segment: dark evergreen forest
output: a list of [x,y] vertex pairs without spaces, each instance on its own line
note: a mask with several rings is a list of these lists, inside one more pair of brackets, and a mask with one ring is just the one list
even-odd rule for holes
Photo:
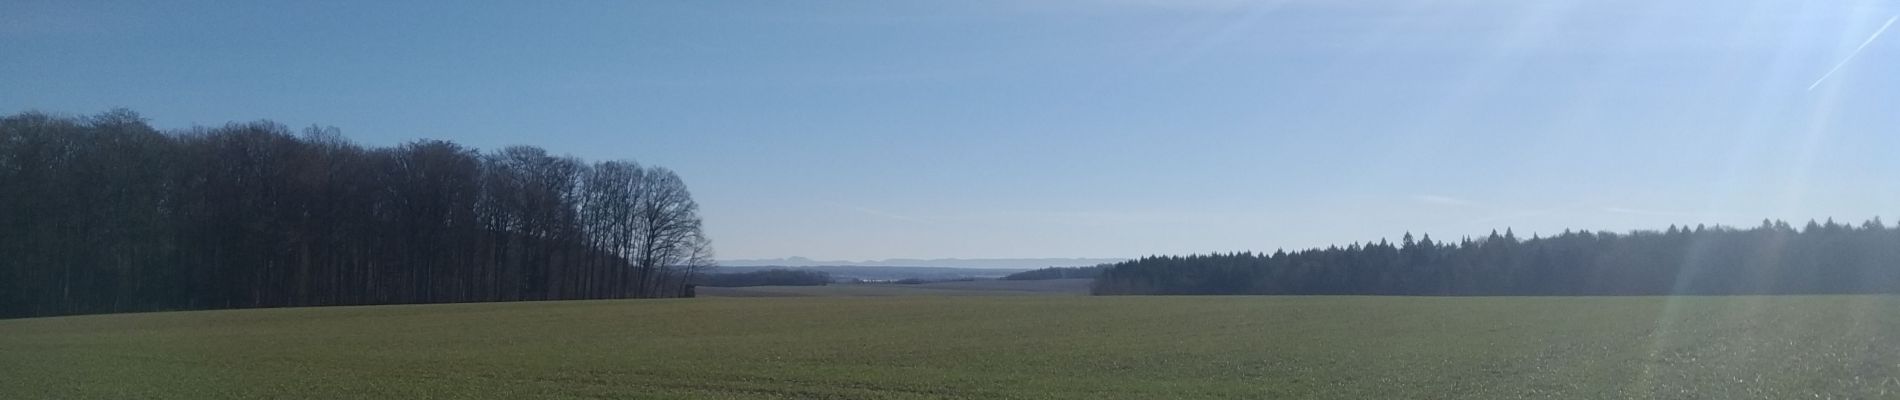
[[1083,279],[1096,278],[1107,266],[1101,265],[1082,267],[1049,267],[1015,273],[1002,277],[1003,280],[1040,280],[1063,279]]
[[1095,294],[1306,294],[1371,295],[1583,295],[1900,293],[1900,228],[1886,226],[1876,218],[1856,226],[1833,222],[1810,222],[1798,229],[1784,222],[1768,221],[1749,229],[1696,226],[1621,234],[1606,232],[1566,232],[1548,237],[1520,239],[1510,231],[1454,241],[1435,241],[1428,235],[1416,240],[1408,233],[1399,243],[1377,242],[1268,254],[1247,252],[1182,256],[1155,256],[1110,265],[1092,286]]
[[164,310],[333,305],[649,297],[677,296],[695,269],[711,262],[710,244],[701,231],[697,208],[683,181],[673,171],[622,160],[588,163],[524,145],[483,152],[450,142],[426,139],[386,148],[357,146],[332,128],[310,128],[298,133],[269,121],[161,132],[130,111],[117,110],[93,116],[69,117],[30,112],[0,118],[0,317]]

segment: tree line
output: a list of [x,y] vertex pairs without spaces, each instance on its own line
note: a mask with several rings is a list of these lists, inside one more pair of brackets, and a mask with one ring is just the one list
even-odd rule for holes
[[1090,279],[1098,277],[1102,271],[1109,265],[1098,265],[1096,266],[1072,267],[1048,267],[1010,274],[999,279],[1006,280],[1041,280],[1064,279]]
[[758,271],[729,273],[712,273],[699,275],[695,281],[699,285],[715,287],[779,286],[822,286],[831,283],[833,279],[829,273],[822,271],[798,269],[770,269]]
[[309,128],[299,134],[269,121],[160,132],[134,112],[116,110],[84,118],[27,112],[0,118],[0,317],[159,310],[412,303],[656,297],[678,296],[696,268],[711,265],[711,248],[686,185],[673,171],[626,161],[585,162],[524,145],[483,152],[448,141],[420,140],[392,147],[364,147],[346,140],[333,128]]
[[1094,294],[1330,294],[1353,295],[1600,295],[1900,293],[1900,227],[1887,227],[1877,218],[1858,225],[1809,222],[1800,230],[1783,221],[1765,221],[1753,228],[1671,226],[1661,231],[1636,231],[1624,234],[1580,231],[1521,240],[1510,231],[1454,241],[1435,241],[1428,235],[1416,241],[1408,232],[1397,245],[1386,241],[1269,254],[1248,252],[1179,256],[1153,256],[1110,265],[1092,285]]

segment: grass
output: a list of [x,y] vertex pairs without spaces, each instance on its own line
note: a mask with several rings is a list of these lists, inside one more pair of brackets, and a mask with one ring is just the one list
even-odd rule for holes
[[1900,297],[1866,296],[1538,298],[915,296],[901,297],[732,298],[393,306],[220,311],[66,317],[0,321],[0,398],[1016,398],[1457,398],[1862,399],[1900,396]]

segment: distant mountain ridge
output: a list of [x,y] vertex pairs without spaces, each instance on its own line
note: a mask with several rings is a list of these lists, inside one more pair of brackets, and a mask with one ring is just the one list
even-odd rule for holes
[[1032,269],[1050,267],[1067,267],[1090,266],[1127,261],[1122,258],[1042,258],[946,259],[893,259],[862,261],[833,261],[815,260],[803,257],[791,257],[772,259],[748,259],[720,260],[719,265],[733,267],[774,266],[791,267],[842,266],[917,267]]

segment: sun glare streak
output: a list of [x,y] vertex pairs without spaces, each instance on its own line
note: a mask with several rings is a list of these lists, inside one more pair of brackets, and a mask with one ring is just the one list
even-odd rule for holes
[[[1764,147],[1763,126],[1773,119],[1769,116],[1780,112],[1785,90],[1776,88],[1771,82],[1782,82],[1796,73],[1797,57],[1792,56],[1800,41],[1789,27],[1779,44],[1769,48],[1771,52],[1764,76],[1753,77],[1743,68],[1744,52],[1732,53],[1724,64],[1732,66],[1718,73],[1738,86],[1754,79],[1754,98],[1728,137],[1726,162],[1721,170],[1725,179],[1718,181],[1732,188],[1745,178],[1744,167],[1750,163],[1750,156]],[[1674,323],[1683,317],[1684,297],[1671,296],[1663,302],[1658,311],[1646,351],[1651,359],[1664,357],[1669,342],[1680,339],[1682,329]],[[1750,43],[1749,31],[1765,26],[1784,28],[1774,24],[1774,17],[1782,13],[1775,0],[1762,0],[1749,3],[1748,8],[1736,22],[1739,27],[1729,38],[1731,46],[1742,47]],[[1671,295],[1684,295],[1691,277],[1706,272],[1696,268],[1713,251],[1707,243],[1695,242],[1689,244],[1670,290]],[[1660,388],[1669,377],[1666,373],[1644,366],[1639,385],[1652,390]],[[1729,190],[1711,190],[1702,211],[1714,214],[1734,201],[1723,196]],[[1780,249],[1763,249],[1777,254]]]
[[[1735,31],[1730,38],[1729,46],[1739,48],[1755,42],[1750,32],[1760,29],[1778,30],[1780,40],[1765,46],[1769,52],[1766,62],[1757,61],[1745,52],[1736,52],[1721,64],[1733,66],[1724,76],[1740,85],[1750,81],[1755,82],[1752,102],[1713,145],[1727,147],[1727,155],[1722,165],[1722,188],[1708,191],[1705,203],[1709,212],[1732,207],[1739,203],[1735,194],[1741,190],[1744,182],[1756,178],[1749,169],[1761,161],[1757,158],[1778,149],[1769,141],[1781,127],[1770,127],[1782,115],[1791,113],[1787,106],[1789,90],[1781,83],[1796,80],[1802,75],[1800,49],[1806,48],[1808,42],[1801,34],[1797,22],[1776,23],[1776,17],[1792,17],[1797,20],[1816,11],[1805,7],[1795,10],[1782,9],[1776,0],[1763,0],[1751,5],[1742,28]],[[1763,67],[1759,75],[1751,75],[1741,70],[1742,65],[1757,64]]]
[[1879,28],[1870,36],[1851,52],[1847,56],[1809,86],[1807,90],[1812,91],[1831,76],[1850,62],[1867,47],[1876,40],[1892,25],[1898,20],[1900,20],[1900,15],[1896,15],[1891,17]]
[[[1844,85],[1830,85],[1820,91],[1804,111],[1805,126],[1800,127],[1799,143],[1791,143],[1794,147],[1781,192],[1781,202],[1778,206],[1782,215],[1789,215],[1809,200],[1810,180],[1814,177],[1815,164],[1828,138],[1835,133],[1836,115],[1843,100],[1841,92],[1847,89]],[[1827,74],[1810,86],[1809,91],[1818,88],[1819,84],[1852,60],[1891,26],[1900,16],[1896,15],[1885,22]],[[1843,32],[1842,42],[1852,39]]]
[[[1783,207],[1803,200],[1806,188],[1806,178],[1812,165],[1819,142],[1829,129],[1830,115],[1834,110],[1839,87],[1830,87],[1824,96],[1807,111],[1808,117],[1800,149],[1795,155],[1794,172],[1790,176],[1789,189],[1784,191]],[[1672,297],[1664,303],[1658,315],[1654,334],[1649,343],[1650,357],[1662,357],[1666,346],[1677,334],[1673,321],[1680,319],[1683,297]],[[1706,264],[1700,261],[1715,253],[1708,243],[1690,243],[1682,261],[1685,268],[1680,269],[1671,293],[1678,295],[1685,294],[1691,289],[1686,285],[1693,277],[1708,272],[1687,267]],[[1776,105],[1780,91],[1763,85],[1757,94],[1753,108],[1739,128],[1743,131],[1759,131],[1768,113],[1787,112]],[[1805,89],[1811,93],[1877,39],[1900,18],[1897,14],[1890,18],[1836,65]],[[1760,135],[1750,134],[1740,137],[1731,148],[1726,174],[1732,177],[1739,174],[1740,165],[1747,159],[1743,153],[1753,146],[1759,146]],[[1788,43],[1777,47],[1771,67],[1771,78],[1787,73],[1793,57],[1789,57],[1792,46],[1799,46],[1800,38],[1790,38]],[[1771,259],[1783,256],[1785,250],[1780,243],[1753,250],[1759,258]],[[1642,380],[1647,387],[1658,387],[1666,376],[1645,367]],[[1763,313],[1760,306],[1747,306],[1734,317],[1752,319]],[[1720,201],[1713,193],[1710,202],[1711,209]],[[1763,281],[1762,277],[1757,276],[1750,281]],[[1756,3],[1756,11],[1760,11],[1761,5]],[[1777,79],[1767,79],[1767,83]]]

